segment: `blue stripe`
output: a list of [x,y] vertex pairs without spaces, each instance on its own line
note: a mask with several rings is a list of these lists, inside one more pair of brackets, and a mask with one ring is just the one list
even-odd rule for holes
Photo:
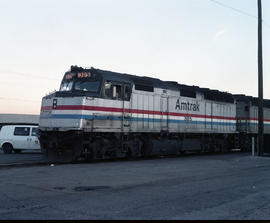
[[[249,123],[249,125],[256,126],[258,126],[258,123]],[[270,126],[270,123],[264,123],[264,126]],[[243,124],[240,126],[244,127],[247,125]]]
[[[102,120],[111,120],[120,121],[123,119],[122,116],[103,116],[85,115],[81,115],[70,114],[66,115],[58,115],[44,116],[40,116],[41,119],[75,119]],[[179,120],[169,119],[168,122],[172,124],[176,124],[181,123],[181,124],[200,125],[217,125],[230,126],[234,126],[237,124],[235,123],[230,123],[202,121],[191,121]],[[153,122],[157,123],[164,122],[164,123],[168,121],[163,119],[143,118],[129,117],[124,119],[136,122]]]

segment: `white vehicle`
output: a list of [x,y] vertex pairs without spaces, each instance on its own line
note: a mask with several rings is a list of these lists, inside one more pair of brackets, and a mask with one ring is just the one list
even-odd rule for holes
[[0,135],[0,146],[5,154],[10,154],[13,150],[15,153],[19,153],[23,150],[40,150],[40,145],[38,137],[38,126],[30,125],[6,125],[1,128]]

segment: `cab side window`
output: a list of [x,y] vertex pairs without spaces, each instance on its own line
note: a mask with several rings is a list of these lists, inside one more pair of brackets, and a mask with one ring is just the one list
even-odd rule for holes
[[111,82],[106,81],[104,85],[104,97],[108,99],[112,99],[113,95],[113,86]]
[[14,134],[14,135],[19,136],[29,136],[30,131],[30,127],[15,127]]
[[122,85],[117,83],[109,82],[111,81],[106,81],[104,85],[104,98],[108,99],[121,100],[122,100],[123,96],[122,98]]

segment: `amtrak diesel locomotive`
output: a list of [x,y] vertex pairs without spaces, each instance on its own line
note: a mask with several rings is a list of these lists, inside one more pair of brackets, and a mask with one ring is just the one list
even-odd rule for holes
[[[51,161],[72,161],[82,157],[89,159],[122,158],[127,157],[141,157],[159,155],[181,154],[187,151],[206,152],[229,151],[233,148],[239,148],[245,150],[250,148],[252,135],[256,135],[257,123],[257,114],[256,99],[242,95],[235,95],[210,89],[184,85],[169,81],[162,81],[158,79],[118,73],[91,68],[85,69],[73,65],[70,70],[64,76],[59,91],[43,97],[39,123],[41,148]],[[265,101],[267,111],[265,117],[270,116],[270,103]],[[266,127],[270,121],[270,117],[264,121],[266,130],[270,132],[270,128]]]

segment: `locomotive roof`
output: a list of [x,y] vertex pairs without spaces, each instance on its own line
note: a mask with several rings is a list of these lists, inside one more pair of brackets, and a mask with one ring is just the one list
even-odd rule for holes
[[144,76],[140,76],[123,73],[119,73],[115,72],[102,70],[93,68],[94,67],[88,68],[84,68],[75,66],[71,66],[71,71],[89,71],[95,73],[100,74],[106,79],[114,81],[130,83],[146,86],[164,89],[170,90],[181,91],[196,92],[200,92],[204,94],[205,98],[206,99],[210,100],[214,100],[224,102],[233,103],[234,101],[233,95],[231,93],[218,91],[219,90],[214,90],[207,88],[201,88],[197,86],[191,86],[183,84],[179,84],[178,82],[172,81],[163,81],[157,78],[148,77]]
[[[241,94],[235,94],[233,95],[236,100],[246,102],[246,103],[251,102],[251,103],[253,106],[257,106],[259,105],[259,101],[257,97],[254,97]],[[270,100],[268,99],[264,99],[263,102],[263,106],[267,108],[270,108]]]

